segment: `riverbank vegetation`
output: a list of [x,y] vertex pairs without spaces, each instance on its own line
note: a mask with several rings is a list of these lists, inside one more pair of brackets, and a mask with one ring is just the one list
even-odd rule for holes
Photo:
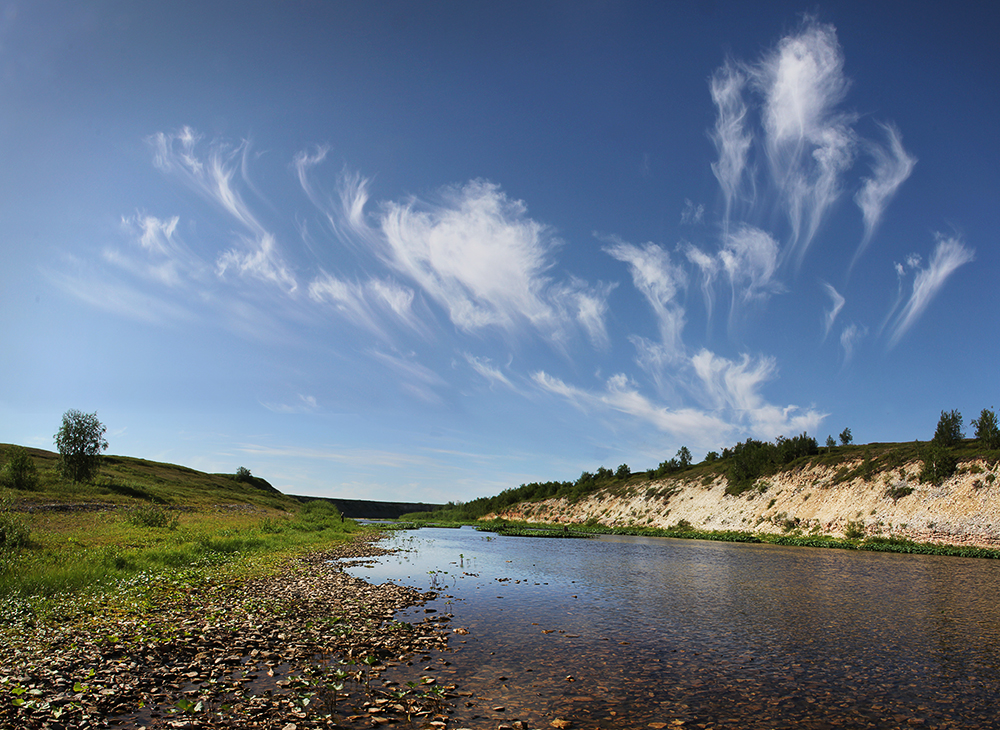
[[863,536],[857,534],[853,537],[838,538],[827,535],[804,533],[789,524],[789,531],[781,534],[740,531],[699,530],[683,520],[668,528],[655,528],[632,526],[613,527],[595,524],[571,525],[508,522],[503,519],[477,523],[476,529],[507,536],[584,538],[599,535],[617,535],[706,540],[722,542],[750,543],[804,547],[817,547],[875,552],[885,552],[996,559],[1000,559],[1000,550],[973,546],[961,546],[920,543],[897,537]]
[[[575,482],[533,482],[464,503],[451,503],[435,512],[406,515],[406,519],[473,523],[493,515],[562,520],[575,528],[599,514],[615,516],[602,522],[639,526],[657,519],[661,528],[670,509],[691,500],[704,489],[723,488],[725,497],[736,497],[757,505],[745,512],[735,507],[735,521],[748,525],[742,529],[777,526],[784,532],[769,541],[784,544],[818,544],[816,540],[839,539],[819,534],[819,520],[802,518],[808,525],[795,518],[772,510],[778,494],[765,505],[754,502],[776,482],[791,483],[791,493],[798,493],[794,474],[811,474],[802,485],[802,502],[808,500],[812,489],[829,489],[852,484],[860,499],[866,503],[864,515],[854,507],[850,513],[823,519],[836,523],[847,542],[844,547],[858,548],[858,539],[867,536],[871,549],[961,554],[965,547],[931,546],[918,548],[898,535],[872,535],[884,531],[869,494],[896,504],[916,491],[939,486],[954,475],[966,475],[970,494],[988,494],[996,479],[995,467],[1000,461],[1000,431],[994,411],[985,408],[973,422],[975,438],[965,438],[961,413],[944,410],[930,441],[854,444],[850,428],[842,430],[839,444],[829,435],[823,447],[807,433],[791,438],[779,437],[770,443],[749,438],[719,452],[709,452],[701,463],[694,463],[686,447],[654,468],[636,472],[624,464],[614,470],[604,467],[582,474]],[[714,531],[685,534],[706,539],[731,539]],[[556,515],[547,508],[531,505],[557,499]],[[589,504],[581,516],[569,517],[583,501]],[[802,527],[812,534],[791,536]],[[934,528],[934,516],[921,523]],[[619,512],[616,504],[629,503]],[[755,530],[739,535],[759,535]],[[972,505],[978,498],[967,497]]]

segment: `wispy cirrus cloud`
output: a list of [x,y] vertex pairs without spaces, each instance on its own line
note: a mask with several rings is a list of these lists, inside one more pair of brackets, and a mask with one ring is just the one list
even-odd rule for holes
[[895,319],[889,341],[889,348],[894,347],[899,341],[919,319],[930,303],[957,268],[974,260],[976,251],[966,246],[957,236],[947,237],[941,234],[936,234],[937,243],[930,260],[925,268],[920,268],[920,259],[911,257],[909,261],[911,268],[917,269],[913,284],[912,292],[902,310]]
[[864,223],[864,234],[852,261],[853,266],[869,244],[881,221],[885,209],[900,186],[910,175],[917,160],[903,149],[900,132],[893,124],[882,124],[888,140],[888,148],[874,142],[867,142],[866,146],[873,158],[872,175],[864,179],[861,189],[856,193],[854,200],[862,211]]
[[767,232],[749,225],[741,225],[726,237],[719,259],[732,287],[734,303],[765,299],[772,294],[781,291],[782,287],[775,277],[777,271],[779,248],[774,238]]
[[824,325],[823,340],[825,341],[837,317],[843,308],[846,302],[845,298],[831,285],[825,282],[821,282],[823,287],[827,294],[831,299],[831,308],[824,313]]
[[681,267],[673,263],[668,252],[656,244],[648,243],[641,247],[612,238],[612,243],[604,248],[606,253],[628,265],[634,286],[640,291],[649,303],[657,318],[662,346],[668,356],[679,356],[683,351],[682,337],[685,320],[685,310],[678,300],[678,295],[687,286],[687,274]]
[[191,128],[186,126],[174,133],[157,133],[148,140],[154,149],[154,165],[165,173],[176,175],[188,186],[206,200],[216,205],[238,223],[245,231],[237,237],[238,245],[221,253],[216,262],[216,271],[221,278],[230,270],[277,286],[289,293],[296,291],[297,283],[293,270],[286,262],[274,234],[266,229],[245,201],[235,184],[237,172],[246,187],[253,188],[248,173],[249,140],[234,146],[221,142],[211,143],[204,154],[200,149],[201,137]]
[[[684,439],[701,448],[715,448],[741,434],[767,439],[780,435],[815,430],[827,415],[810,408],[805,410],[793,405],[777,406],[768,402],[760,392],[764,384],[776,377],[777,367],[773,358],[755,358],[745,355],[738,361],[730,360],[704,349],[680,363],[670,362],[673,378],[684,382],[688,396],[701,403],[701,408],[682,404],[676,407],[655,402],[641,393],[639,385],[628,375],[619,372],[607,379],[603,390],[589,390],[573,386],[543,371],[537,371],[530,377],[541,390],[560,397],[585,412],[616,413],[639,419],[672,436]],[[674,398],[683,402],[686,398]]]
[[203,283],[210,272],[210,266],[182,242],[177,232],[179,216],[164,218],[138,212],[132,216],[122,217],[121,230],[131,241],[137,252],[123,251],[110,246],[105,248],[103,255],[106,260],[140,278],[171,288],[184,287],[196,282]]
[[734,62],[728,60],[713,75],[710,81],[710,93],[717,110],[716,124],[709,134],[717,150],[718,159],[710,166],[721,187],[724,201],[723,232],[727,232],[734,201],[738,198],[745,183],[753,179],[745,176],[753,134],[749,131],[748,118],[749,107],[743,95],[748,81],[748,74]]
[[463,353],[464,357],[473,370],[486,380],[492,389],[495,385],[500,385],[512,391],[520,393],[520,389],[516,387],[512,381],[503,373],[501,369],[494,365],[489,358],[475,356],[468,353]]
[[655,404],[640,393],[635,383],[625,374],[616,374],[608,379],[602,391],[591,391],[571,385],[543,371],[535,371],[531,377],[537,387],[546,392],[563,398],[584,412],[612,412],[639,419],[672,436],[689,440],[699,446],[716,445],[719,433],[727,433],[731,429],[726,422],[700,410],[689,408],[672,409]]
[[856,136],[850,126],[853,119],[836,108],[846,94],[849,84],[843,72],[844,59],[833,26],[809,20],[797,34],[786,37],[753,69],[754,82],[764,96],[763,111],[766,150],[773,180],[777,187],[791,228],[790,252],[800,264],[820,226],[822,219],[841,193],[840,176],[853,163]]
[[843,352],[843,360],[845,366],[852,360],[856,348],[859,342],[867,335],[868,331],[867,327],[859,326],[853,323],[844,328],[841,333],[840,342]]
[[416,315],[413,309],[414,292],[390,280],[371,278],[364,281],[347,281],[324,271],[308,284],[308,295],[314,302],[330,305],[346,319],[357,326],[377,334],[384,339],[390,339],[385,326],[387,320],[392,320],[412,331],[427,337],[427,327]]

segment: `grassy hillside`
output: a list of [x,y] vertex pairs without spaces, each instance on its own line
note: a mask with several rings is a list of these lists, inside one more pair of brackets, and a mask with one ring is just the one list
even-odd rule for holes
[[[344,519],[333,505],[320,499],[304,505],[257,477],[202,473],[186,467],[121,456],[103,456],[98,476],[90,483],[76,483],[61,477],[58,453],[25,448],[37,477],[31,488],[12,489],[0,483],[0,617],[27,601],[37,608],[53,597],[102,593],[116,589],[141,573],[146,581],[157,576],[195,575],[216,577],[259,573],[287,556],[341,542],[359,526]],[[0,465],[6,464],[19,447],[0,444]]]
[[[39,478],[37,487],[29,490],[10,490],[8,495],[20,504],[29,505],[76,502],[100,502],[123,505],[145,502],[194,508],[222,504],[245,504],[263,508],[284,510],[295,509],[297,503],[295,499],[280,492],[263,479],[255,476],[244,482],[237,481],[234,475],[204,473],[186,467],[124,456],[102,456],[99,476],[91,483],[73,482],[61,476],[58,453],[39,449],[25,448],[35,465]],[[0,464],[5,463],[14,445],[0,443]]]

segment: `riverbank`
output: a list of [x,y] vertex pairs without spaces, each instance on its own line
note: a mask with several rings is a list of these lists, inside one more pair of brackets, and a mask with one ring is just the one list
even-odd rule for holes
[[[369,532],[333,548],[285,559],[267,574],[245,580],[235,573],[228,577],[197,571],[172,577],[137,575],[120,589],[92,599],[51,606],[45,617],[8,602],[0,646],[0,728],[235,728],[262,727],[289,730],[398,719],[427,724],[442,720],[451,691],[421,670],[419,656],[447,646],[449,616],[428,612],[422,622],[404,623],[393,620],[398,611],[425,603],[435,595],[394,584],[370,585],[343,572],[344,561],[361,560],[380,553]],[[376,687],[372,683],[388,666],[412,666],[412,680],[403,687]]]
[[758,479],[750,489],[735,495],[728,492],[729,483],[723,474],[701,473],[641,481],[592,493],[577,499],[559,497],[520,503],[485,516],[484,520],[557,524],[600,525],[608,527],[642,527],[666,529],[682,524],[701,532],[752,532],[840,538],[880,538],[969,547],[1000,548],[1000,464],[981,458],[967,460],[950,476],[938,482],[921,481],[922,461],[910,460],[887,469],[868,471],[864,456],[832,465],[811,462]]

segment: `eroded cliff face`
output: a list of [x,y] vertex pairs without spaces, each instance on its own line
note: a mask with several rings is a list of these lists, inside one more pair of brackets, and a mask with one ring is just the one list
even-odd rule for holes
[[[860,478],[836,483],[843,467],[809,466],[759,479],[754,488],[738,496],[727,495],[725,476],[692,480],[681,477],[632,484],[617,494],[601,491],[574,502],[561,498],[522,504],[486,518],[555,523],[583,523],[592,521],[611,526],[671,527],[684,519],[697,529],[749,531],[775,533],[793,530],[842,537],[849,525],[863,528],[867,536],[899,536],[922,542],[1000,547],[1000,467],[981,460],[962,463],[957,473],[939,485],[919,482],[920,460],[888,472],[877,473],[868,481]],[[845,465],[853,470],[861,460]]]

